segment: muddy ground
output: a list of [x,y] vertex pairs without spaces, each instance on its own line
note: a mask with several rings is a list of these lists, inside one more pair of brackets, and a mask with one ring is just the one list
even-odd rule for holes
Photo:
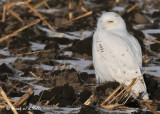
[[[138,1],[125,1],[123,0],[116,4],[114,0],[84,0],[82,6],[88,11],[93,11],[93,14],[82,18],[70,23],[63,24],[63,20],[68,20],[68,0],[49,0],[47,3],[51,9],[54,8],[60,10],[53,12],[47,13],[39,10],[40,13],[45,16],[47,21],[59,32],[62,37],[56,36],[52,31],[50,36],[49,33],[41,28],[45,28],[49,30],[43,21],[20,32],[14,36],[0,43],[0,85],[6,93],[8,97],[14,99],[19,98],[27,92],[28,88],[32,88],[35,92],[22,107],[30,107],[25,110],[19,109],[18,112],[23,113],[33,112],[35,114],[46,113],[49,111],[42,108],[43,107],[48,107],[55,108],[58,110],[50,110],[49,112],[56,113],[72,113],[89,114],[110,113],[98,107],[103,101],[118,87],[119,83],[115,82],[106,82],[102,84],[97,84],[95,79],[94,68],[92,64],[92,36],[95,29],[98,17],[105,11],[114,11],[120,14],[124,19],[127,25],[128,31],[138,39],[142,47],[143,55],[148,55],[144,60],[144,67],[150,66],[152,64],[159,68],[160,64],[159,54],[160,52],[160,44],[149,41],[144,42],[146,37],[144,30],[151,29],[157,29],[160,27],[159,23],[160,5],[156,0],[153,2],[142,2],[140,6],[134,8],[131,12],[127,13],[127,9],[128,9],[135,5]],[[39,18],[34,14],[28,12],[29,8],[22,6],[16,6],[12,8],[24,21],[23,23],[19,22],[15,17],[7,13],[5,22],[0,21],[0,38],[7,35],[22,27],[28,23]],[[158,111],[160,111],[160,77],[159,79],[160,74],[156,73],[157,71],[151,68],[150,72],[145,74],[144,77],[149,95],[150,99],[154,101],[150,104]],[[149,111],[142,110],[141,103],[137,99],[130,98],[125,107],[134,108],[134,113],[152,113]],[[84,11],[78,10],[76,2],[73,2],[73,16],[76,17],[85,13]],[[85,106],[84,103],[92,94],[95,94],[93,103],[89,106]],[[78,111],[64,112],[60,111],[67,107],[72,109],[79,107]],[[160,41],[160,33],[153,33],[148,34]],[[12,111],[5,108],[1,109],[1,113],[12,113]],[[6,3],[0,3],[0,18],[2,18],[2,13],[3,11],[2,6]],[[42,0],[36,0],[30,4],[35,5]],[[47,9],[46,5],[39,8],[44,10]],[[40,78],[33,77],[30,72],[35,74]],[[82,35],[86,31],[91,31],[86,35]],[[81,61],[74,66],[73,62]],[[78,35],[74,31],[79,31]],[[31,104],[35,106],[35,107],[29,105]],[[69,62],[63,62],[65,61],[71,61]],[[119,7],[119,9],[115,8]],[[84,64],[86,64],[84,68]]]

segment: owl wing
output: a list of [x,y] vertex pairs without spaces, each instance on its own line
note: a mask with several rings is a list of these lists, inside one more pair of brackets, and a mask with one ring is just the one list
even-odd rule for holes
[[[137,48],[136,47],[136,41],[132,42],[132,40],[126,40],[129,38],[124,35],[124,37],[118,35],[110,32],[106,32],[100,31],[98,37],[100,40],[104,42],[101,42],[100,48],[103,48],[103,53],[99,53],[104,55],[102,56],[106,58],[105,63],[101,63],[104,64],[106,64],[106,67],[110,69],[110,74],[112,74],[116,80],[133,79],[133,78],[138,76],[141,75],[140,67],[141,59],[141,55],[139,49],[141,47]],[[108,63],[109,60],[109,65]],[[107,59],[108,57],[108,61]],[[124,77],[121,77],[122,76]]]
[[132,49],[134,50],[136,57],[137,60],[140,68],[142,68],[142,54],[141,47],[138,41],[135,37],[130,34],[127,34],[128,39],[131,45],[132,45]]
[[[100,64],[104,64],[106,65],[106,69],[108,69],[109,73],[112,77],[114,79],[118,82],[123,84],[128,85],[132,82],[133,78],[138,78],[138,79],[137,83],[133,86],[132,91],[135,95],[137,98],[139,95],[139,94],[144,92],[147,93],[146,90],[146,85],[145,85],[143,77],[141,75],[140,67],[142,66],[141,63],[142,63],[141,58],[142,60],[141,50],[140,46],[136,40],[132,37],[124,35],[124,38],[123,35],[120,36],[116,34],[109,32],[99,32],[101,33],[97,36],[104,42],[101,43],[101,47],[103,47],[103,51],[105,52],[103,56],[105,56],[106,60],[105,61],[101,61],[102,63]],[[148,99],[148,93],[146,96],[146,99]],[[132,40],[127,40],[130,38],[132,38]]]

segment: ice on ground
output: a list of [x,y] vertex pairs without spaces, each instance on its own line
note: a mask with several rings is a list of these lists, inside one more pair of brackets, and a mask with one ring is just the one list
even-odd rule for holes
[[10,51],[9,53],[8,48],[4,48],[0,50],[0,54],[7,56],[10,56]]
[[43,70],[49,71],[53,69],[54,67],[49,65],[41,64],[42,65],[37,65],[36,68],[38,69],[39,68],[43,68]]
[[[144,32],[145,38],[148,38],[155,39],[157,38],[151,35],[152,34],[156,34],[160,33],[160,29],[148,29],[146,30],[142,30],[143,34]],[[146,43],[145,41],[145,45],[150,45],[156,43],[149,40],[148,39]]]
[[153,9],[148,8],[150,9],[144,10],[141,11],[145,14],[153,14],[155,12],[159,12],[159,9],[151,8]]
[[114,6],[112,10],[116,12],[121,12],[125,11],[126,6]]
[[30,42],[32,50],[33,51],[39,50],[43,50],[45,48],[46,44],[41,44],[33,42]]
[[36,9],[36,11],[43,13],[48,13],[49,14],[61,11],[63,9],[59,9],[51,8],[49,9]]
[[78,71],[83,72],[87,72],[89,74],[94,74],[94,70],[90,70],[86,68],[93,63],[92,62],[91,60],[77,59],[79,60],[53,60],[53,61],[63,64],[70,64],[70,68],[74,68]]
[[70,58],[73,54],[73,52],[72,51],[64,51],[63,55],[68,55]]
[[63,45],[59,44],[58,45],[60,49],[64,49],[71,46],[72,44]]
[[59,38],[67,38],[72,40],[77,39],[82,40],[91,36],[92,36],[93,32],[94,31],[80,31],[70,32],[64,33],[58,32],[54,32],[51,30],[47,28],[41,27],[39,27],[40,30],[45,31],[48,37]]
[[149,69],[144,73],[151,75],[152,76],[160,77],[160,66],[155,66],[154,64],[150,64],[148,67],[143,67],[143,69],[142,67],[143,71],[147,68]]
[[48,107],[40,106],[41,110],[47,112],[47,114],[53,114],[54,111],[54,114],[75,114],[79,113],[79,112],[81,108],[81,107],[72,108],[64,107],[56,107],[58,108],[54,107]]
[[31,56],[33,57],[9,57],[4,59],[0,59],[0,65],[4,63],[8,64],[9,63],[13,62],[18,59],[27,60],[36,60],[38,58],[35,56]]

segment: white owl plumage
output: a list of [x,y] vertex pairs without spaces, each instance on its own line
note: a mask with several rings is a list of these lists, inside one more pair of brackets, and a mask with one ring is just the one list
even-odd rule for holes
[[93,65],[94,63],[96,77],[99,82],[110,81],[116,81],[127,86],[128,85],[133,81],[131,80],[137,77],[139,79],[132,89],[132,93],[133,97],[137,98],[141,95],[142,100],[143,99],[148,99],[148,95],[143,77],[141,76],[142,58],[141,47],[139,43],[135,37],[129,34],[126,28],[126,25],[124,21],[121,16],[113,12],[107,12],[102,14],[102,15],[99,19],[97,24],[97,28],[94,34],[93,39],[93,46],[92,50],[93,56]]

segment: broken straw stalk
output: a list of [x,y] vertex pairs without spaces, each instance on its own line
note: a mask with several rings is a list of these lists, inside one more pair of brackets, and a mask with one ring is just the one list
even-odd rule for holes
[[[131,96],[131,90],[134,85],[138,80],[137,78],[134,78],[130,84],[131,85],[129,85],[118,93],[116,96],[116,94],[123,86],[124,85],[120,85],[114,90],[116,91],[112,91],[114,92],[106,98],[105,101],[100,104],[101,107],[107,109],[112,110],[119,107],[119,109],[121,105],[122,107],[128,100]],[[146,101],[142,100],[144,101],[146,106],[155,114],[158,114],[156,111],[148,102],[150,102],[150,100],[144,100]],[[94,95],[91,95],[85,102],[84,104],[86,105],[90,105],[93,99]],[[126,100],[122,103],[120,104],[117,103],[124,98],[124,96],[126,97],[127,96]],[[143,72],[141,76],[145,75],[144,74],[148,69],[147,67],[144,72]],[[128,109],[127,107],[123,107],[124,109]],[[115,104],[110,104],[113,103]]]
[[140,5],[140,2],[137,3],[133,6],[127,10],[127,13],[131,12],[131,11]]
[[24,26],[21,28],[8,35],[1,38],[0,39],[0,43],[3,42],[3,41],[8,39],[12,37],[13,36],[14,36],[19,32],[33,25],[38,23],[39,21],[40,23],[40,19],[36,19],[38,20],[35,20],[25,26]]
[[154,42],[160,44],[160,41],[159,41],[155,39],[147,38],[143,40],[149,40]]
[[27,93],[26,93],[16,102],[14,104],[15,107],[19,107],[21,105],[32,95],[33,95],[34,91],[30,88],[29,88]]
[[[34,12],[42,21],[43,19],[43,21],[53,32],[57,32],[56,31],[47,21],[40,13],[36,11],[36,8],[40,6],[42,3],[38,4],[37,6],[33,7],[29,4],[32,0],[28,0],[27,2],[18,2],[8,3],[3,6],[3,9],[2,22],[5,22],[6,16],[5,18],[6,11],[8,8],[8,12],[18,19],[20,22],[24,22],[23,21],[18,14],[10,9],[12,6],[19,5],[25,5],[31,10],[28,12]],[[49,8],[49,6],[46,2],[48,1],[46,0],[47,1],[43,1],[43,4]]]
[[158,113],[149,103],[145,103],[145,104],[153,113],[154,114],[158,114]]
[[29,9],[30,7],[30,11],[31,9],[42,21],[43,19],[43,21],[53,32],[57,32],[56,31],[46,20],[43,16],[32,7],[29,3],[29,2],[24,3],[26,4]]
[[63,23],[63,24],[67,24],[68,23],[79,19],[92,14],[94,12],[90,11],[86,13],[75,18],[73,18],[70,20]]
[[[19,16],[18,14],[8,8],[12,8],[10,7],[17,5],[23,5],[21,4],[28,6],[26,7],[30,8],[30,11],[34,12],[50,29],[55,32],[57,31],[46,21],[46,20],[41,14],[36,11],[36,7],[39,7],[41,4],[34,7],[32,7],[29,3],[33,0],[29,0],[26,2],[17,2],[9,3],[5,5],[4,4],[3,11],[2,21],[5,22],[5,18],[6,10],[9,9],[8,11],[14,16],[21,22],[23,22],[23,21]],[[41,20],[37,20],[35,21],[34,21],[25,26],[10,34],[1,38],[0,41],[0,42],[4,42],[2,41],[6,40],[15,35],[19,32],[29,27],[30,26],[31,26],[39,22]],[[70,20],[64,23],[65,24],[69,22],[77,20],[84,17],[92,14],[93,12],[91,11],[89,12],[88,12],[84,14]],[[49,7],[47,3],[45,2],[47,1],[42,2],[48,7]]]
[[12,10],[10,9],[9,8],[8,12],[18,19],[20,22],[25,22],[21,19],[23,18],[20,18],[19,14],[18,14]]
[[8,98],[6,94],[0,86],[0,93],[7,103],[13,112],[14,114],[18,114],[18,113],[13,105]]
[[43,79],[41,78],[32,72],[30,71],[29,73],[33,76],[37,78],[39,80]]
[[[118,95],[114,97],[114,96],[122,87],[122,85],[118,86],[116,90],[103,102],[102,102],[100,106],[106,109],[112,109],[118,107],[116,106],[121,106],[125,104],[130,96],[130,94],[131,89],[135,83],[136,82],[136,78],[134,78],[129,86],[128,86],[121,91]],[[120,101],[124,96],[125,94],[126,96],[126,93],[128,97],[126,101],[123,101],[125,102],[121,104],[117,104],[119,100]],[[114,102],[114,101],[116,101],[116,103],[114,104],[110,104]],[[107,104],[107,105],[104,104],[108,103]],[[117,101],[115,100],[118,99]],[[129,94],[127,94],[128,92]]]
[[[114,92],[103,102],[102,102],[100,106],[107,109],[111,109],[112,106],[112,109],[118,106],[124,105],[127,101],[129,98],[131,94],[131,89],[135,83],[136,83],[138,79],[136,78],[134,78],[130,84],[131,85],[129,85],[125,88],[120,91],[114,98],[114,95],[124,86],[122,85],[118,86]],[[119,100],[120,101],[125,95],[127,95],[127,97],[126,101],[125,101],[121,104],[117,104]],[[144,72],[143,72],[141,76],[143,76],[143,74],[147,71],[147,67]],[[111,103],[112,103],[114,102],[116,103],[111,105]],[[104,104],[108,103],[107,104],[107,105]]]
[[[18,107],[24,104],[25,100],[26,102],[29,97],[30,99],[31,94],[32,96],[34,92],[31,88],[29,88],[27,93],[25,93],[21,98],[20,97],[18,101],[12,100],[13,99],[8,99],[7,95],[6,94],[0,86],[0,95],[1,93],[2,97],[0,97],[2,100],[5,100],[13,112],[14,114],[18,114],[18,112],[17,112],[15,107]],[[0,105],[1,108],[5,108],[6,107],[4,103],[3,105]],[[10,103],[13,102],[14,102],[14,104]]]
[[[32,8],[35,10],[43,5],[45,5],[48,9],[49,7],[49,6],[46,2],[49,0],[45,0],[39,3],[35,6]],[[33,10],[29,10],[29,13],[33,12],[31,11]]]

